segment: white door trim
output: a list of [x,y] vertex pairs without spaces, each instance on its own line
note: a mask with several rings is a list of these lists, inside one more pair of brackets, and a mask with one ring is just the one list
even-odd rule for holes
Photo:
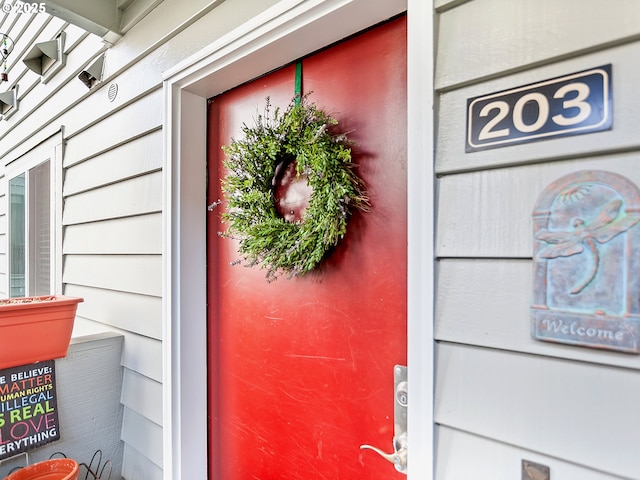
[[409,395],[408,416],[408,480],[433,479],[435,454],[433,409],[434,393],[434,339],[435,255],[434,248],[435,226],[434,121],[434,9],[432,1],[409,0],[408,11],[408,162],[407,172],[408,220],[408,374]]
[[433,209],[433,3],[422,0],[283,0],[170,70],[164,76],[164,138],[163,325],[164,478],[170,480],[205,478],[207,466],[206,257],[206,99],[406,10],[409,29],[408,141],[409,249],[408,347],[411,396],[409,411],[409,479],[430,480],[433,474]]

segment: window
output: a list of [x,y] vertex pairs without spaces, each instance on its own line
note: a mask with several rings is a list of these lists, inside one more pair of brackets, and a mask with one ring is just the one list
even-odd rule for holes
[[31,295],[46,295],[51,293],[51,213],[50,190],[50,162],[46,161],[9,180],[10,210],[9,253],[10,257],[9,288],[11,298]]
[[56,201],[56,193],[61,191],[61,184],[56,188],[56,180],[61,174],[56,172],[56,168],[61,168],[56,157],[61,151],[60,137],[56,135],[32,150],[11,162],[6,166],[7,196],[7,253],[7,263],[4,270],[7,274],[7,290],[2,296],[17,297],[47,295],[60,292],[62,279],[55,276],[61,270],[55,266],[61,264],[61,252],[56,251],[56,238],[60,238],[62,233],[60,201]]

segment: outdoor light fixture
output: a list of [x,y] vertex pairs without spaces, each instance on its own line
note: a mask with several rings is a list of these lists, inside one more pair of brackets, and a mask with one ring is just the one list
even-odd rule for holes
[[90,65],[77,76],[83,82],[86,87],[90,89],[102,80],[102,76],[104,63],[104,54],[102,54]]
[[24,64],[31,70],[43,77],[41,81],[45,82],[61,68],[65,65],[66,60],[66,56],[63,52],[65,36],[65,32],[61,32],[54,40],[39,43],[35,44],[23,59]]
[[18,86],[17,84],[12,88],[5,92],[0,93],[0,112],[6,119],[6,115],[13,110],[17,110],[18,104],[17,91],[18,93]]

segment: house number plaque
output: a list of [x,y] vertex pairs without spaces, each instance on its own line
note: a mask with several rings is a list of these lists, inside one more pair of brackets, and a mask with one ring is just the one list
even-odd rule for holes
[[469,152],[558,137],[595,132],[610,129],[612,125],[612,102],[611,65],[602,66],[524,86],[469,99],[467,103],[467,126],[465,151]]
[[617,174],[601,171],[582,171],[565,176],[548,186],[539,197],[533,213],[534,239],[533,266],[534,270],[533,295],[531,310],[534,337],[540,340],[635,353],[640,353],[640,274],[640,190],[629,180]]

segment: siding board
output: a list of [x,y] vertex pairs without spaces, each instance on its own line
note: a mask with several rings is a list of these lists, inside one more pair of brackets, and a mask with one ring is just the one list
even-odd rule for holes
[[162,254],[162,217],[160,213],[130,217],[66,226],[63,240],[64,254]]
[[162,467],[163,449],[162,427],[150,421],[135,411],[125,407],[123,419],[122,440],[134,448],[159,467]]
[[65,269],[62,280],[66,284],[74,284],[153,296],[162,296],[162,266],[161,257],[157,255],[66,255],[65,260]]
[[131,333],[125,334],[125,345],[123,351],[122,365],[126,368],[137,372],[158,382],[162,382],[163,376],[162,371],[163,361],[162,342],[151,338]]
[[163,473],[160,467],[147,459],[147,458],[135,449],[130,446],[125,444],[123,459],[123,477],[127,480],[164,480]]
[[614,2],[603,2],[599,0],[563,0],[561,8],[556,0],[475,0],[440,14],[435,81],[436,89],[448,88],[500,73],[535,65],[604,46],[610,46],[616,42],[623,42],[640,35],[640,3],[634,0],[618,0]]
[[640,170],[637,166],[640,159],[640,154],[631,152],[607,156],[605,162],[601,156],[587,157],[583,159],[448,175],[439,179],[439,193],[436,248],[438,257],[474,257],[531,258],[533,251],[533,229],[531,215],[538,196],[547,186],[560,177],[577,170],[605,170],[623,175],[640,187]]
[[155,424],[162,425],[163,419],[162,390],[162,384],[156,381],[150,379],[131,370],[125,369],[122,387],[122,404],[132,410],[137,412]]
[[78,337],[103,333],[106,332],[114,332],[124,336],[124,344],[121,362],[122,366],[128,369],[135,371],[158,382],[162,382],[162,342],[145,336],[139,335],[129,331],[118,329],[86,319],[78,315],[74,324],[73,337]]
[[[589,55],[573,58],[565,61],[496,79],[442,94],[440,98],[440,113],[438,131],[436,170],[439,174],[505,165],[550,161],[570,157],[577,158],[597,152],[636,150],[640,148],[640,138],[637,134],[637,120],[640,116],[640,92],[636,87],[640,82],[640,67],[635,59],[640,58],[640,41]],[[465,153],[465,139],[467,99],[599,66],[612,63],[613,93],[613,128],[608,131],[553,139],[469,153]]]
[[160,212],[162,208],[162,172],[157,172],[131,179],[72,196],[66,198],[63,220],[63,225],[69,225]]
[[438,357],[436,379],[435,416],[437,423],[502,442],[534,451],[625,478],[636,478],[640,468],[640,458],[637,454],[640,432],[631,426],[640,425],[640,391],[637,387],[637,372],[626,369],[606,367],[564,360],[442,343],[437,348]]
[[[69,142],[70,150],[66,152],[65,161],[72,166],[65,171],[64,195],[68,196],[77,193],[158,170],[162,167],[162,134],[160,129],[155,131],[84,161],[76,160],[71,156],[75,153],[86,152],[81,145],[76,146],[77,141],[83,143],[92,137],[89,133],[83,142],[84,133]],[[104,135],[108,136],[112,133],[109,129]]]
[[572,359],[597,364],[609,365],[640,370],[640,356],[610,351],[576,347],[534,340],[531,333],[530,306],[532,294],[533,269],[531,260],[469,259],[448,259],[438,261],[435,321],[434,332],[437,340],[540,355]]
[[66,36],[64,50],[67,54],[71,53],[87,36],[91,36],[95,37],[95,35],[89,33],[83,30],[83,29],[72,24],[67,24],[64,29]]
[[[115,112],[110,116],[82,131],[83,135],[71,136],[65,156],[64,167],[69,167],[80,161],[104,152],[129,141],[158,129],[162,123],[162,89],[157,89],[138,100]],[[106,94],[106,89],[100,93]],[[82,123],[87,126],[87,121]]]
[[540,453],[516,447],[454,429],[439,426],[436,433],[438,445],[435,472],[435,478],[442,479],[511,480],[522,478],[520,462],[524,459],[551,467],[551,478],[589,480],[620,480],[621,477],[608,474],[567,462],[552,456],[541,455]]
[[82,297],[85,301],[78,306],[78,316],[91,320],[118,330],[123,330],[158,340],[162,340],[162,299],[158,297],[77,285],[67,285],[65,291],[67,295]]

